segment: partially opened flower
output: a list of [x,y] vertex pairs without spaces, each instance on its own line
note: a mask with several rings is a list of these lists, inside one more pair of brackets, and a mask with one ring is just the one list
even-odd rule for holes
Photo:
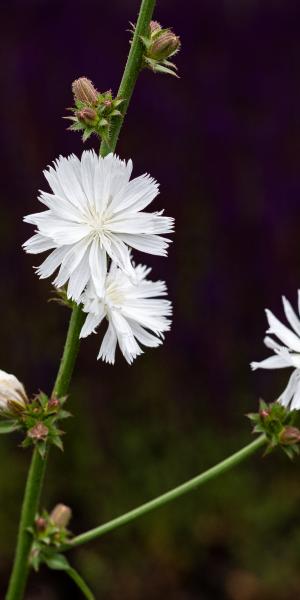
[[97,156],[94,151],[84,151],[80,161],[74,154],[66,158],[60,157],[49,170],[43,171],[53,193],[41,192],[40,201],[47,206],[48,210],[25,217],[25,221],[36,226],[36,233],[24,245],[25,251],[35,254],[53,250],[36,271],[41,278],[48,278],[59,268],[58,273],[53,283],[59,288],[68,282],[67,296],[77,301],[88,282],[92,281],[98,295],[102,296],[107,270],[107,255],[123,270],[130,276],[134,276],[134,270],[131,264],[129,246],[144,252],[160,255],[166,255],[170,240],[160,235],[172,231],[173,219],[162,215],[163,211],[154,213],[144,212],[144,208],[148,206],[158,194],[158,183],[146,173],[130,181],[132,166],[131,160],[127,163],[111,153],[104,158]]
[[[276,336],[281,343],[268,336],[264,338],[265,345],[273,351],[274,355],[267,358],[259,362],[252,362],[251,366],[254,371],[256,368],[270,369],[293,367],[294,371],[290,377],[287,387],[278,399],[282,405],[291,409],[300,409],[300,320],[298,316],[287,299],[283,296],[283,304],[285,315],[290,326],[289,328],[276,318],[271,311],[266,310],[266,314],[269,326],[267,332]],[[300,291],[298,291],[298,311],[300,314]]]
[[164,332],[169,330],[171,322],[168,318],[172,312],[171,302],[161,297],[166,295],[166,284],[161,281],[154,282],[145,278],[151,270],[142,265],[135,266],[135,282],[123,271],[113,263],[106,278],[103,298],[99,297],[92,281],[82,296],[83,310],[88,313],[86,320],[81,331],[80,338],[86,337],[98,327],[105,317],[108,321],[108,327],[103,339],[98,357],[111,364],[115,362],[116,347],[118,343],[123,354],[128,363],[131,364],[135,358],[143,352],[139,344],[150,347],[156,347],[161,344],[164,338]]
[[13,413],[17,413],[25,409],[28,401],[27,395],[24,387],[22,383],[12,374],[10,374],[0,369],[0,413],[4,413],[6,414]]

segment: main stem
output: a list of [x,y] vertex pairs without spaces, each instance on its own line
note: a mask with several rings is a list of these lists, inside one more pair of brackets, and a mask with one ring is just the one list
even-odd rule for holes
[[[25,488],[18,533],[17,543],[13,567],[5,600],[22,600],[29,571],[29,564],[28,560],[32,539],[28,529],[32,524],[37,511],[46,467],[46,457],[43,461],[38,452],[34,450]],[[109,145],[102,142],[99,153],[103,156],[115,150],[118,138],[124,119],[142,64],[143,46],[139,37],[146,34],[151,20],[156,0],[142,0],[133,38],[120,86],[118,96],[125,99],[122,110],[122,115],[116,119],[112,129]],[[72,312],[63,354],[53,391],[57,397],[61,397],[67,393],[73,372],[79,348],[79,334],[84,318],[80,306],[75,306]]]
[[262,435],[251,443],[214,466],[199,475],[154,499],[106,523],[73,538],[69,545],[63,548],[64,550],[72,548],[88,542],[141,517],[146,514],[162,506],[199,487],[203,484],[227,471],[254,453],[267,442],[264,435]]

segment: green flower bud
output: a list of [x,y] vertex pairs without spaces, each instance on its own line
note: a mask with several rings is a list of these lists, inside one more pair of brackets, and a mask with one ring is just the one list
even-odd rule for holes
[[161,35],[157,36],[151,45],[148,52],[148,56],[152,59],[159,61],[165,60],[175,54],[180,48],[180,38],[174,34],[171,30],[164,30]]
[[79,121],[87,125],[92,125],[96,124],[97,120],[97,113],[94,109],[87,107],[77,111],[76,110],[75,115]]
[[81,77],[73,82],[72,86],[72,90],[74,95],[75,100],[91,106],[96,105],[98,98],[98,93],[96,89],[91,81],[85,77]]
[[288,427],[284,427],[279,435],[279,440],[281,444],[286,445],[291,445],[296,444],[300,442],[300,431],[298,428],[291,426],[286,426]]

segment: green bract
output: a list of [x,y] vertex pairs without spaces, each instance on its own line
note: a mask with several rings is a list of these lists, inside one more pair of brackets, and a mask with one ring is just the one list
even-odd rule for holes
[[110,130],[113,118],[121,116],[119,108],[124,101],[124,99],[118,98],[113,98],[111,90],[102,93],[97,93],[97,99],[93,105],[87,103],[75,97],[74,96],[75,107],[69,108],[73,113],[72,117],[64,117],[72,121],[72,123],[69,129],[75,131],[83,131],[82,140],[85,141],[94,133],[108,144],[110,134]]
[[269,404],[260,399],[259,413],[251,413],[246,416],[254,423],[253,433],[264,433],[268,441],[265,454],[270,453],[276,446],[280,446],[291,460],[295,454],[299,454],[300,430],[294,426],[295,420],[298,413],[296,410],[290,411],[286,408],[277,402]]

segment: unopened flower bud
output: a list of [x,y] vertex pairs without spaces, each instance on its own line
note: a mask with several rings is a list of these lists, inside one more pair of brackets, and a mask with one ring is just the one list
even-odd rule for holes
[[95,110],[91,108],[87,107],[86,107],[81,110],[77,111],[76,111],[75,115],[79,121],[80,121],[88,125],[94,125],[96,122],[97,118],[97,114]]
[[263,419],[267,418],[269,416],[269,412],[267,410],[263,409],[259,411],[259,416]]
[[45,518],[41,517],[37,517],[35,520],[35,525],[37,530],[40,531],[44,531],[46,528],[47,522]]
[[59,408],[60,406],[60,402],[58,398],[54,396],[52,396],[49,401],[48,404],[48,408],[53,409]]
[[288,426],[283,428],[279,436],[279,440],[281,444],[286,445],[291,445],[296,444],[300,442],[300,431],[297,427]]
[[150,21],[150,32],[152,33],[156,32],[161,29],[161,26],[159,22],[155,21]]
[[40,440],[44,441],[47,437],[49,431],[47,427],[42,422],[38,422],[38,423],[28,430],[27,434],[29,438],[39,441]]
[[171,30],[166,30],[154,40],[149,50],[149,56],[153,59],[159,61],[164,60],[176,53],[180,48],[180,38],[174,34]]
[[62,529],[67,527],[70,521],[72,516],[72,512],[70,508],[62,503],[58,503],[54,508],[50,514],[50,518],[54,525],[55,525],[59,528]]
[[25,389],[22,383],[12,374],[7,373],[0,369],[0,412],[8,414],[13,413],[18,413],[23,411],[26,407],[28,399]]
[[74,95],[75,100],[77,100],[85,104],[92,105],[92,106],[96,104],[98,99],[98,93],[93,84],[90,80],[85,77],[81,77],[73,82],[72,86],[72,90]]

